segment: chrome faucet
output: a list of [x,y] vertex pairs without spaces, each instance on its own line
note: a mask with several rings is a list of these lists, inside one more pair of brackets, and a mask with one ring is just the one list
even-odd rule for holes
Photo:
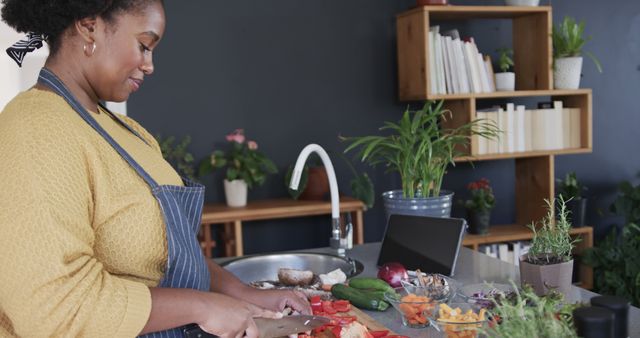
[[313,152],[317,153],[321,158],[329,180],[331,205],[332,224],[332,228],[330,240],[330,247],[338,250],[339,255],[344,255],[347,245],[340,227],[339,206],[339,198],[338,187],[335,172],[331,161],[325,150],[320,146],[316,144],[309,144],[300,152],[295,165],[290,183],[290,188],[297,191],[304,166],[304,165],[309,155]]

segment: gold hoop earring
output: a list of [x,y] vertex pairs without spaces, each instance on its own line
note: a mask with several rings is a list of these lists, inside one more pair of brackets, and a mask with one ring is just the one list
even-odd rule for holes
[[96,47],[96,43],[94,42],[93,42],[90,51],[86,44],[84,45],[83,46],[83,50],[85,55],[89,57],[90,57],[94,54]]

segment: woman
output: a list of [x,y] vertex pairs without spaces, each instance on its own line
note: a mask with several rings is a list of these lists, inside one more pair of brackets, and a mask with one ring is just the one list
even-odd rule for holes
[[199,225],[203,187],[182,179],[162,158],[158,144],[146,130],[129,118],[116,116],[100,105],[99,101],[124,101],[142,85],[144,78],[154,71],[152,56],[164,32],[165,18],[163,3],[158,0],[69,0],[63,1],[3,0],[2,19],[18,31],[29,33],[29,39],[10,47],[7,52],[20,64],[24,55],[46,41],[50,47],[50,54],[36,86],[14,98],[0,115],[0,268],[0,336],[54,336],[123,337],[151,333],[158,336],[182,336],[185,324],[196,323],[205,331],[224,337],[258,337],[253,317],[275,317],[286,305],[305,314],[311,311],[303,296],[290,291],[262,291],[251,288],[203,256],[195,237]]

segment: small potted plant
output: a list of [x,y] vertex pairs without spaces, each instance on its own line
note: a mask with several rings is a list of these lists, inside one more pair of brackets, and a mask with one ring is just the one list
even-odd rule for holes
[[578,180],[575,172],[568,172],[563,180],[559,179],[556,180],[558,187],[559,194],[566,203],[569,211],[569,218],[573,227],[581,227],[585,225],[587,198],[581,194],[588,189],[582,185]]
[[226,140],[229,144],[230,149],[226,153],[221,150],[216,150],[200,164],[199,173],[201,177],[219,168],[227,167],[224,183],[226,201],[229,206],[236,207],[246,206],[247,200],[247,190],[256,185],[262,185],[268,174],[276,173],[277,169],[274,163],[258,150],[258,144],[254,141],[250,140],[246,140],[243,129],[236,129],[234,132],[226,136]]
[[492,189],[489,184],[489,181],[485,178],[483,178],[478,181],[470,183],[467,187],[471,195],[470,199],[464,201],[464,205],[467,212],[467,218],[469,225],[468,231],[472,234],[484,234],[488,233],[490,222],[491,211],[495,205],[495,198]]
[[529,284],[538,295],[545,295],[551,290],[560,292],[566,297],[570,294],[573,265],[572,251],[577,240],[572,239],[569,233],[571,227],[565,202],[560,195],[558,203],[558,218],[554,218],[554,201],[544,200],[547,204],[547,216],[537,224],[533,223],[528,226],[533,232],[532,244],[528,253],[522,256],[520,262],[520,274],[522,285]]
[[[582,55],[582,49],[584,45],[591,37],[584,39],[584,22],[577,23],[572,17],[565,17],[559,26],[554,26],[552,33],[553,46],[554,68],[554,89],[578,89],[579,87],[583,60]],[[599,72],[603,71],[600,63],[597,58],[588,52],[584,52],[587,56],[591,58]]]
[[499,91],[515,91],[515,73],[509,71],[514,65],[513,58],[512,60],[513,53],[512,49],[506,48],[501,48],[497,50],[499,54],[498,67],[501,71],[501,72],[495,74],[496,90]]
[[358,154],[362,162],[367,162],[371,165],[384,164],[388,171],[399,173],[403,189],[388,191],[382,194],[388,216],[392,214],[423,215],[438,217],[450,217],[453,192],[440,190],[448,165],[455,165],[454,158],[462,154],[460,149],[468,146],[469,138],[473,135],[490,138],[496,138],[498,134],[498,127],[483,120],[476,120],[451,128],[444,128],[440,122],[450,117],[451,111],[443,109],[443,102],[427,101],[419,111],[406,110],[398,122],[385,122],[381,130],[389,132],[386,136],[375,135],[355,137],[340,137],[348,143],[345,153],[360,147]]

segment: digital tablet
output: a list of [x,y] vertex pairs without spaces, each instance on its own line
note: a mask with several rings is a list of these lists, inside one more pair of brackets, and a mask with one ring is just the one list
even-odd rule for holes
[[426,273],[438,273],[448,276],[453,276],[460,246],[466,229],[466,223],[465,219],[449,218],[439,218],[419,216],[400,215],[394,214],[389,217],[378,260],[378,266],[391,262],[398,262],[402,264],[409,270],[419,269]]

